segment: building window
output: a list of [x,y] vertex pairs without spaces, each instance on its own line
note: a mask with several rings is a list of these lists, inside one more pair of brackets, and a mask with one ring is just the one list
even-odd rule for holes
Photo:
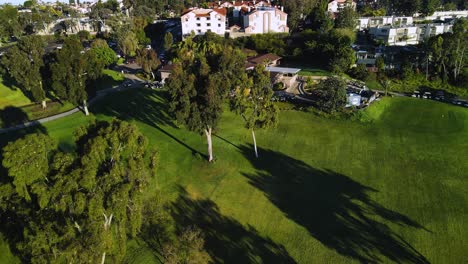
[[200,17],[197,17],[196,20],[200,20]]
[[202,25],[199,23],[197,23],[196,26],[199,27]]
[[221,24],[218,24],[218,27],[221,27]]
[[207,26],[210,27],[211,25],[211,23],[207,23]]
[[212,18],[208,17],[207,16],[206,20],[210,20]]
[[197,30],[197,33],[201,33],[201,30]]

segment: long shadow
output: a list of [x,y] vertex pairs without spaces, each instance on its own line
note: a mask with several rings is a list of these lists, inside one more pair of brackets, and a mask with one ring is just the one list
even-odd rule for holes
[[134,91],[123,91],[117,96],[109,96],[108,98],[104,98],[91,109],[94,113],[107,115],[116,117],[123,120],[136,120],[147,124],[155,128],[179,144],[183,146],[192,152],[192,155],[197,154],[205,158],[206,158],[206,154],[204,154],[195,149],[162,128],[162,126],[168,126],[174,128],[176,128],[168,111],[167,95],[161,91],[155,91],[147,89],[138,89],[138,92]]
[[213,136],[219,139],[232,146],[240,150],[239,146],[224,138],[216,134],[213,134]]
[[251,226],[245,227],[233,218],[222,215],[214,202],[208,199],[194,199],[188,196],[187,192],[181,187],[179,199],[172,203],[172,215],[177,224],[177,227],[195,226],[201,229],[205,238],[205,248],[212,258],[215,263],[296,263],[283,246],[276,243],[269,238],[263,237]]
[[386,258],[398,263],[406,262],[415,263],[428,263],[427,259],[407,242],[402,236],[392,230],[388,223],[396,224],[406,227],[425,229],[421,225],[404,215],[386,208],[370,198],[369,194],[377,191],[336,172],[316,169],[301,161],[272,150],[262,149],[258,152],[262,155],[257,159],[252,154],[252,145],[241,146],[241,151],[258,171],[254,173],[244,173],[252,185],[264,192],[265,196],[282,211],[286,216],[307,229],[312,236],[324,245],[340,254],[364,263],[380,263]]

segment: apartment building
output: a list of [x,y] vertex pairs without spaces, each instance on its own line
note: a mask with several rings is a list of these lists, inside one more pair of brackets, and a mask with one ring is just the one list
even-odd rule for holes
[[369,33],[373,39],[383,41],[386,45],[393,46],[398,46],[415,45],[432,36],[442,34],[451,31],[453,25],[448,23],[440,23],[438,24],[432,23],[428,24],[420,24],[404,26],[389,26],[391,25],[383,26],[373,27],[369,29]]
[[413,17],[408,16],[408,17],[387,16],[384,16],[380,17],[362,17],[357,19],[357,24],[356,29],[361,30],[367,29],[369,28],[388,25],[395,26],[401,26],[412,25],[414,21],[413,22]]
[[189,35],[193,32],[197,35],[202,35],[209,31],[220,35],[224,35],[226,31],[227,17],[226,18],[227,12],[226,8],[202,9],[204,8],[196,8],[185,11],[181,17],[182,31],[182,35],[185,36]]
[[383,42],[387,45],[394,45],[401,46],[410,45],[414,45],[418,44],[418,28],[415,26],[405,26],[401,27],[385,26],[375,27],[369,29],[369,33],[375,40],[379,40]]

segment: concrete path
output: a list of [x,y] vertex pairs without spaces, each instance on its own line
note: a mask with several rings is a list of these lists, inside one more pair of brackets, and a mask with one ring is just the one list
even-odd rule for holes
[[[124,74],[126,80],[123,82],[131,82],[129,86],[125,86],[122,84],[117,87],[108,88],[96,92],[96,96],[88,101],[88,107],[92,105],[100,99],[104,97],[109,94],[130,89],[134,89],[143,87],[144,80],[143,80],[132,74]],[[77,112],[82,111],[82,106],[78,106],[78,107],[62,113],[32,121],[26,122],[21,124],[6,128],[0,128],[0,134],[6,133],[34,126],[48,122],[62,118],[73,114]]]

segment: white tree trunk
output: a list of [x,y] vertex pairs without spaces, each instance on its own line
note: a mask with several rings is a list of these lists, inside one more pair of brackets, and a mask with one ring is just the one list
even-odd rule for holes
[[44,110],[47,106],[47,105],[45,98],[43,101],[42,99],[42,107]]
[[210,127],[207,128],[209,129],[205,129],[205,133],[207,138],[208,148],[208,161],[211,162],[213,161],[212,146],[212,140],[211,136],[212,132],[212,128]]
[[86,100],[83,100],[83,104],[84,110],[86,116],[89,116],[89,113],[87,105]]
[[151,74],[154,81],[155,77],[155,76],[152,70],[151,69]]
[[105,262],[106,253],[104,252],[102,256],[102,259],[101,264],[104,264]]
[[254,146],[255,154],[256,158],[258,158],[258,153],[256,141],[255,133],[253,129],[251,130],[252,132],[252,134]]

